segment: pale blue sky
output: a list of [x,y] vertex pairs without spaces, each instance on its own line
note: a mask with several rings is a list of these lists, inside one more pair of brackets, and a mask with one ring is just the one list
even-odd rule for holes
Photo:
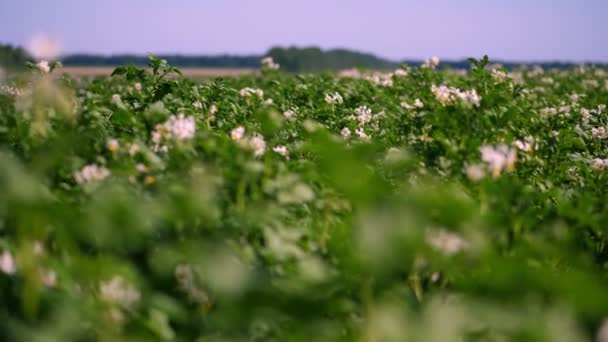
[[315,45],[325,48],[341,47],[357,49],[393,59],[424,58],[433,55],[453,59],[488,54],[492,59],[529,60],[608,61],[608,0],[429,0],[419,1],[397,0],[309,0],[303,1],[273,0],[0,0],[0,42],[25,45],[35,33],[46,32],[61,38],[65,52],[116,53],[165,53],[206,54],[229,53],[235,54],[262,53],[274,45]]

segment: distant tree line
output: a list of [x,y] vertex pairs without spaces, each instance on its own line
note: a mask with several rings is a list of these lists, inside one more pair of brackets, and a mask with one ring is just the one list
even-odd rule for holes
[[[169,64],[179,67],[199,67],[222,68],[256,68],[260,66],[260,62],[261,56],[254,55],[244,56],[227,55],[207,56],[168,55],[157,55],[158,58],[166,59]],[[146,66],[149,62],[149,57],[140,55],[113,55],[109,56],[86,54],[76,54],[63,57],[61,62],[66,66],[110,66],[129,65]]]
[[[265,55],[249,55],[241,56],[224,54],[212,56],[208,55],[193,56],[185,55],[157,55],[159,57],[167,60],[169,64],[179,67],[239,68],[256,68],[260,66],[260,60],[265,56],[272,56],[275,62],[280,64],[282,70],[290,72],[314,72],[326,70],[334,70],[354,68],[360,68],[376,70],[385,70],[397,68],[400,64],[419,65],[423,62],[413,60],[393,61],[381,58],[371,54],[342,49],[322,50],[317,47],[273,47]],[[133,65],[144,66],[148,65],[149,60],[147,56],[126,54],[109,56],[90,54],[74,54],[61,57],[62,63],[66,66],[106,66]],[[0,44],[0,67],[9,70],[16,70],[23,69],[26,61],[32,60],[25,50],[19,47]],[[456,69],[468,69],[471,65],[466,59],[459,61],[442,61],[442,66],[446,66]],[[544,63],[533,63],[547,69],[552,68],[563,69],[573,67],[574,63],[546,62]],[[508,69],[515,68],[527,63],[515,63],[495,61]]]
[[[317,47],[274,47],[262,55],[249,55],[245,56],[227,55],[206,56],[158,55],[158,57],[165,59],[172,65],[179,67],[245,68],[256,68],[260,66],[260,60],[266,56],[272,56],[275,62],[280,64],[283,71],[294,72],[314,72],[328,70],[336,70],[354,68],[360,68],[376,70],[387,70],[396,68],[403,64],[415,66],[422,64],[420,60],[411,60],[393,61],[381,58],[371,54],[342,49],[323,50]],[[148,57],[139,55],[114,55],[110,56],[78,54],[62,57],[62,63],[67,66],[114,66],[131,64],[143,66],[148,65]],[[554,62],[534,63],[517,63],[497,61],[492,61],[503,65],[506,69],[512,69],[525,65],[539,65],[547,69],[555,68],[562,69],[571,68],[577,64],[571,63]],[[442,66],[457,69],[466,69],[470,68],[470,62],[466,60],[442,61]]]

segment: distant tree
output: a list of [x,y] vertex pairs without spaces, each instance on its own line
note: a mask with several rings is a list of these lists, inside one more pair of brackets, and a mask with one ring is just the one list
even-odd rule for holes
[[31,61],[30,57],[25,50],[19,47],[14,47],[11,45],[0,44],[0,68],[8,70],[21,70],[25,68],[27,61]]
[[336,49],[324,51],[317,47],[304,47],[306,48],[290,47],[286,48],[280,47],[273,47],[267,53],[267,55],[273,57],[274,61],[280,64],[283,70],[294,72],[310,72],[326,70],[333,70],[358,67],[373,69],[387,69],[396,67],[399,64],[372,55],[344,49]]

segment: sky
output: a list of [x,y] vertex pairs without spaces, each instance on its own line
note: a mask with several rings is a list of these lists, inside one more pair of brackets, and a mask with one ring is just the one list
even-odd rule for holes
[[63,53],[99,53],[103,54],[136,53],[222,54],[262,54],[272,46],[318,46],[322,48],[349,48],[396,60],[407,59],[423,59],[435,55],[447,60],[489,55],[491,59],[515,61],[542,61],[546,60],[608,62],[608,0],[377,0],[371,1],[349,0],[34,0],[0,0],[0,42],[26,46],[33,36],[43,33],[60,39]]

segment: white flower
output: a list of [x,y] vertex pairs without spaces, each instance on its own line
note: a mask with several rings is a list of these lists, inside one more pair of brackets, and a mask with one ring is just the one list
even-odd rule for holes
[[74,173],[74,178],[78,184],[82,184],[94,182],[103,180],[110,176],[110,171],[106,168],[102,166],[98,166],[94,164],[84,166],[81,170]]
[[42,255],[44,251],[44,247],[41,241],[35,241],[33,247],[33,251],[35,255]]
[[43,60],[36,64],[36,66],[38,69],[40,71],[44,73],[49,73],[50,71],[50,67],[48,61],[44,60]]
[[119,104],[121,102],[121,98],[119,94],[113,94],[112,97],[112,103],[117,104]]
[[187,140],[193,138],[196,130],[195,120],[193,116],[185,117],[182,113],[177,116],[171,116],[166,124],[171,134],[175,139],[180,140]]
[[408,102],[404,101],[403,100],[400,104],[402,108],[409,110],[414,109],[414,106],[410,105]]
[[249,140],[249,146],[253,149],[255,157],[256,156],[261,156],[265,153],[266,145],[264,138],[260,135],[258,134],[254,134]]
[[273,70],[276,70],[280,68],[280,65],[274,62],[272,57],[266,57],[261,60],[261,65],[262,63],[263,67]]
[[441,230],[433,231],[428,233],[426,239],[427,243],[441,252],[446,255],[453,255],[469,247],[469,243],[459,235],[442,229]]
[[416,98],[413,105],[410,105],[408,102],[404,101],[400,104],[402,107],[408,110],[411,110],[415,108],[423,108],[424,106],[423,102],[420,99]]
[[196,127],[194,116],[185,117],[183,113],[177,116],[173,115],[164,123],[156,125],[155,129],[152,133],[152,141],[155,143],[153,148],[156,152],[160,151],[164,152],[168,151],[168,146],[162,144],[173,140],[178,141],[183,141],[192,139],[195,135]]
[[296,113],[292,110],[288,110],[283,113],[283,115],[284,117],[289,120],[295,117]]
[[596,158],[592,160],[592,168],[597,169],[607,169],[608,167],[608,159],[604,159]]
[[592,128],[592,134],[595,138],[599,139],[603,139],[607,138],[607,132],[606,128],[602,127],[596,127]]
[[122,277],[117,275],[110,280],[100,284],[100,293],[102,298],[107,301],[112,303],[119,304],[130,307],[139,301],[141,296],[139,291],[132,285],[126,282]]
[[394,71],[394,75],[398,77],[404,77],[408,75],[407,71],[404,70],[399,68]]
[[136,91],[141,92],[142,88],[142,87],[141,83],[138,82],[137,84],[136,82],[134,86]]
[[448,87],[444,85],[438,87],[435,85],[431,85],[431,91],[437,100],[441,103],[445,105],[450,104],[454,104],[458,100],[471,105],[479,106],[481,98],[477,93],[475,89],[468,91],[462,91],[458,88]]
[[348,140],[349,139],[351,135],[351,131],[348,127],[344,127],[341,131],[341,135],[344,140]]
[[486,175],[485,170],[481,165],[471,165],[466,168],[466,174],[468,178],[472,181],[477,182],[481,180]]
[[272,105],[274,103],[272,98],[269,98],[264,101],[264,105]]
[[472,90],[465,92],[465,102],[467,102],[475,106],[479,106],[480,104],[481,97],[478,94],[475,89],[472,89]]
[[148,168],[145,164],[139,163],[136,166],[136,170],[141,173],[146,173],[150,170]]
[[337,92],[333,93],[335,94],[326,94],[325,99],[325,101],[329,104],[339,104],[343,103],[343,99],[341,95]]
[[371,109],[366,106],[361,106],[355,109],[355,114],[357,115],[352,115],[347,118],[349,119],[358,121],[360,127],[371,121],[373,116],[372,113]]
[[111,138],[112,139],[108,139],[106,146],[109,151],[113,153],[117,152],[120,146],[120,145],[117,139]]
[[133,156],[140,152],[141,149],[140,148],[137,144],[133,143],[129,145],[128,152],[131,156]]
[[239,126],[231,131],[230,136],[231,134],[231,139],[235,141],[240,141],[244,136],[245,132],[245,128],[241,126]]
[[255,88],[251,88],[247,87],[240,90],[240,95],[244,97],[250,97],[255,94],[256,95],[260,98],[261,98],[265,95],[264,94],[263,90]]
[[518,149],[525,152],[531,152],[538,149],[538,143],[536,143],[534,138],[532,137],[526,137],[523,141],[521,140],[517,140],[513,142],[513,145]]
[[40,273],[40,277],[43,284],[48,287],[55,287],[57,283],[57,277],[56,273],[52,270],[46,271],[42,271],[41,269]]
[[212,104],[209,110],[211,115],[213,115],[217,113],[218,111],[218,109],[216,105],[214,104]]
[[193,103],[193,107],[198,108],[196,109],[201,109],[202,107],[202,103],[200,101],[196,101]]
[[517,159],[517,154],[514,150],[505,145],[498,145],[497,147],[491,146],[484,146],[480,148],[481,156],[482,160],[488,164],[491,174],[495,177],[505,170],[512,170]]
[[583,125],[588,125],[591,118],[591,112],[589,109],[581,108],[580,115],[581,113],[581,118]]
[[431,91],[438,101],[444,104],[451,100],[452,95],[451,92],[446,85],[442,85],[438,87],[437,86],[433,84],[431,87]]
[[286,146],[282,145],[274,147],[273,146],[273,151],[285,157],[289,156],[288,155],[288,151]]
[[6,274],[14,274],[16,271],[16,264],[14,259],[11,253],[7,251],[4,251],[0,256],[0,271],[1,271]]
[[356,129],[355,133],[360,139],[365,140],[365,141],[370,140],[370,136],[367,135],[363,129],[363,128],[360,127]]
[[492,70],[491,75],[498,83],[502,82],[507,78],[507,74],[504,72],[499,70],[493,69]]
[[421,67],[424,68],[435,69],[440,63],[440,61],[439,57],[434,56],[429,59],[425,60]]

